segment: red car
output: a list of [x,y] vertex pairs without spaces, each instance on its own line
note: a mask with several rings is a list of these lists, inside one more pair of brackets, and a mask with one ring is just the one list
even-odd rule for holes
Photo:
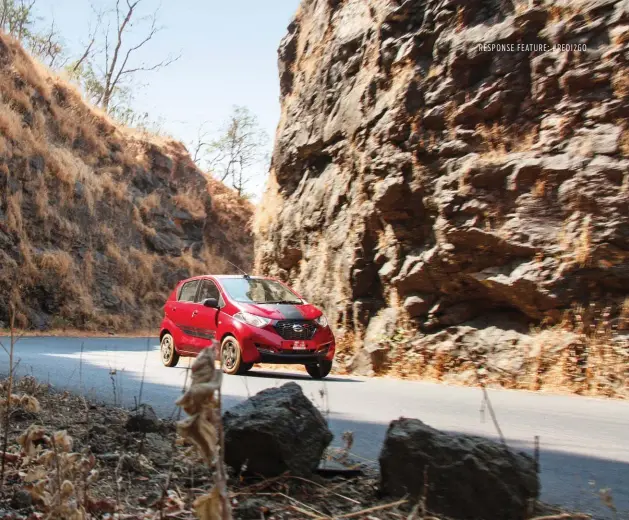
[[237,275],[201,276],[181,281],[169,297],[164,308],[165,313],[160,332],[160,351],[163,364],[170,367],[177,365],[180,356],[195,357],[204,349],[217,343],[220,347],[223,370],[228,374],[243,374],[259,363],[303,364],[311,377],[318,379],[326,377],[330,372],[335,352],[335,338],[322,311],[310,304],[281,282],[268,278]]

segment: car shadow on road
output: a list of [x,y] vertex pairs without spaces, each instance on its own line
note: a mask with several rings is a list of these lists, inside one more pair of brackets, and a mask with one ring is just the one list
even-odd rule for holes
[[[263,369],[253,369],[245,374],[245,377],[275,379],[279,379],[297,381],[316,381],[306,374],[285,372],[272,370],[266,371]],[[324,382],[357,383],[363,383],[363,380],[346,377],[329,376],[325,378],[317,381]]]

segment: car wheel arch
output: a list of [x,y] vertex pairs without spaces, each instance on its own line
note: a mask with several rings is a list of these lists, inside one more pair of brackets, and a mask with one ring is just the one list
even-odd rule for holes
[[170,334],[172,337],[172,333],[167,329],[163,329],[161,332],[159,337],[161,341],[166,334]]
[[220,347],[227,337],[233,337],[237,342],[238,340],[238,339],[234,333],[229,331],[227,332],[225,332],[220,339],[219,343],[219,347]]

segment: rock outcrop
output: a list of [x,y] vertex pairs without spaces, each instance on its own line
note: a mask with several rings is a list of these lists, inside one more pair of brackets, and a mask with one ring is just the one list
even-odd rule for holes
[[257,475],[273,476],[288,471],[297,475],[309,475],[317,468],[325,451],[333,437],[321,413],[303,393],[300,386],[291,382],[280,387],[264,390],[240,404],[226,411],[223,416],[225,439],[225,461],[237,472],[244,470]]
[[[309,298],[325,307],[336,329],[355,332],[358,346],[369,333],[370,322],[389,307],[421,334],[430,334],[497,312],[508,312],[523,326],[557,323],[568,309],[591,304],[606,308],[613,328],[629,327],[629,305],[622,311],[629,281],[629,89],[628,74],[629,8],[622,0],[564,2],[415,0],[304,0],[279,49],[282,105],[269,186],[256,220],[258,269],[288,280]],[[374,358],[374,346],[362,358]]]
[[435,430],[416,419],[400,419],[390,424],[380,457],[381,485],[384,492],[394,496],[409,496],[417,501],[425,495],[427,510],[456,519],[477,520],[502,519],[506,520],[529,518],[532,504],[538,497],[540,486],[535,461],[526,454],[516,452],[503,445],[484,438],[464,435],[452,435]]
[[15,326],[39,329],[69,327],[120,330],[156,325],[168,294],[179,279],[206,272],[233,271],[224,259],[246,266],[252,264],[252,238],[248,224],[253,207],[216,181],[206,179],[180,143],[121,127],[88,106],[70,85],[44,71],[11,38],[0,33],[0,295],[0,329],[9,325],[10,305],[15,304]]

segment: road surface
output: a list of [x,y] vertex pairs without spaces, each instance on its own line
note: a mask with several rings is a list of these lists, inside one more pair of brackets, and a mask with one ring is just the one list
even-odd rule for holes
[[[489,390],[490,398],[507,442],[513,447],[532,453],[534,436],[540,436],[542,497],[545,502],[592,513],[597,518],[615,518],[596,493],[600,488],[611,488],[619,519],[629,519],[629,402],[504,390]],[[338,443],[343,431],[353,431],[355,439],[353,452],[364,459],[376,461],[389,422],[401,416],[418,418],[435,428],[496,438],[496,429],[487,413],[484,421],[481,412],[482,394],[480,389],[387,379],[367,379],[355,377],[330,377],[324,381],[312,381],[305,374],[254,369],[248,376],[225,376],[223,390],[225,407],[230,407],[265,388],[275,387],[292,380],[301,385],[306,395],[329,416],[330,426]],[[157,339],[32,337],[20,339],[15,348],[19,375],[30,374],[59,388],[77,391],[83,388],[87,396],[100,401],[113,402],[112,370],[119,401],[126,406],[132,406],[137,398],[152,405],[160,416],[171,417],[175,410],[174,402],[180,394],[186,377],[187,360],[182,359],[178,368],[165,368],[160,363]],[[0,369],[6,372],[8,367],[6,359],[0,363]],[[6,346],[7,338],[0,338]]]

